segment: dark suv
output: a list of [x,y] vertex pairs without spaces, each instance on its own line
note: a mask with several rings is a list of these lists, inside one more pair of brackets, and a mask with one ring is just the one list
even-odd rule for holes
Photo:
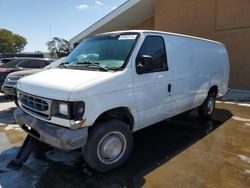
[[2,66],[2,65],[7,63],[11,61],[16,59],[16,57],[12,57],[14,58],[4,58],[0,59],[0,66]]
[[17,58],[5,64],[0,66],[0,88],[2,87],[2,83],[3,84],[6,77],[9,73],[21,70],[30,69],[39,69],[43,68],[48,65],[52,62],[52,59],[42,58]]

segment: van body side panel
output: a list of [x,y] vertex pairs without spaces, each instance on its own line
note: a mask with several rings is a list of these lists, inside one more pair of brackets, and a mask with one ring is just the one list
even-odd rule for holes
[[193,46],[195,46],[195,40],[186,37],[182,37],[171,35],[166,35],[166,45],[169,65],[171,69],[172,75],[172,90],[171,94],[173,102],[176,108],[176,114],[183,112],[192,108],[197,105],[196,99],[197,85],[197,68],[196,64],[193,59],[194,59],[194,52]]
[[202,104],[206,98],[209,90],[213,85],[217,86],[219,92],[218,97],[226,94],[228,87],[228,75],[229,69],[227,52],[223,44],[191,38],[171,35],[167,35],[166,39],[166,43],[168,55],[168,60],[170,65],[172,69],[172,83],[173,87],[172,94],[172,98],[176,106],[177,114],[196,107]]
[[224,46],[225,45],[220,44],[207,42],[203,41],[199,41],[194,47],[194,61],[197,65],[197,82],[198,86],[197,95],[197,102],[202,103],[205,99],[207,96],[209,89],[213,86],[217,86],[218,88],[218,96],[222,96],[226,94],[228,89],[228,67],[229,69],[227,52]]
[[228,90],[229,78],[230,67],[229,63],[229,59],[227,51],[224,45],[222,45],[221,48],[221,55],[223,60],[222,60],[224,65],[224,69],[223,80],[221,81],[221,85],[220,85],[217,97],[221,97],[227,94]]

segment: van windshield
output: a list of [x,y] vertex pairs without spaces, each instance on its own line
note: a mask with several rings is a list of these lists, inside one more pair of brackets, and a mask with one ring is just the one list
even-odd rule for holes
[[117,34],[103,35],[88,38],[84,40],[75,48],[65,60],[64,67],[72,68],[71,67],[78,68],[76,67],[83,68],[92,68],[102,70],[118,70],[124,67],[128,59],[134,45],[138,37],[138,33],[121,33]]

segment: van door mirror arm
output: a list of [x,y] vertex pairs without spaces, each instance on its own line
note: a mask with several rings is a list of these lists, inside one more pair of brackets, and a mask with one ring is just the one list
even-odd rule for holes
[[146,72],[151,72],[153,69],[153,58],[151,56],[147,55],[142,55],[139,59],[136,65],[136,72],[139,74],[148,73]]
[[144,69],[142,64],[141,63],[140,61],[136,66],[136,70],[137,74],[143,74],[144,73]]

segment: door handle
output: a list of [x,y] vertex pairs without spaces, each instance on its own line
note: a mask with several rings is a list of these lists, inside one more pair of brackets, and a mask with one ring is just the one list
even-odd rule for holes
[[168,91],[170,94],[171,90],[171,84],[168,84]]

